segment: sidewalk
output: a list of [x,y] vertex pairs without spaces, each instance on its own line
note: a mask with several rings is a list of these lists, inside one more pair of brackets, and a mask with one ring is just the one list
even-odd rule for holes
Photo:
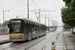
[[65,31],[61,33],[60,32],[55,44],[56,46],[56,50],[75,50],[75,34],[74,36],[71,32],[67,31]]
[[57,39],[55,44],[56,46],[56,50],[65,50],[65,41],[64,43],[63,33],[59,33],[59,35]]
[[66,50],[75,50],[75,35],[74,35],[70,32],[69,31],[65,31],[64,33],[63,31],[65,42]]

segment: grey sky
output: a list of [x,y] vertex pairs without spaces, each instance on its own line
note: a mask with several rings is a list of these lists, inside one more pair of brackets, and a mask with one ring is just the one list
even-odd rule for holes
[[[0,23],[2,23],[3,22],[2,19],[3,19],[3,10],[10,10],[10,12],[6,12],[4,13],[5,14],[5,20],[8,20],[12,18],[15,18],[16,16],[18,16],[18,15],[23,15],[23,17],[27,17],[27,6],[26,5],[27,5],[27,0],[0,0]],[[40,9],[46,9],[46,10],[56,10],[56,12],[47,12],[46,14],[50,14],[49,17],[54,17],[54,18],[51,18],[52,20],[55,20],[57,21],[60,22],[58,23],[59,26],[59,23],[61,23],[61,8],[62,8],[62,6],[65,6],[64,2],[63,2],[63,0],[33,0],[38,5],[38,7],[33,3],[32,0],[29,0],[30,1],[30,6],[29,7],[30,7],[30,11],[35,9],[39,9],[40,8]],[[33,19],[34,21],[36,20],[37,21],[36,17],[35,15],[34,12],[30,12],[30,18]],[[41,22],[44,23],[44,18],[41,18]],[[45,13],[41,12],[41,14],[45,14]],[[44,17],[44,15],[41,16],[41,17]],[[38,8],[38,7],[40,7]]]

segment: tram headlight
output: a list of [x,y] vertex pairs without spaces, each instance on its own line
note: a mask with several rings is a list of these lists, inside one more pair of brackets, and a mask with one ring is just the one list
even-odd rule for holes
[[23,34],[22,35],[23,37]]
[[24,34],[21,35],[24,36]]

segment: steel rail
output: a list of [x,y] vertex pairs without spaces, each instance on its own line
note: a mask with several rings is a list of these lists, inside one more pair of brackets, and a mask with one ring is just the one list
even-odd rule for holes
[[43,39],[35,43],[24,49],[25,50],[26,50],[35,45],[44,40],[44,37]]
[[[45,50],[44,49],[46,46],[46,44],[45,44],[41,50]],[[47,37],[50,38],[46,43],[50,41],[50,40],[54,38],[52,37],[53,38]],[[58,34],[61,33],[60,31],[59,33],[54,35],[55,36],[57,37]],[[49,46],[48,44],[47,48]]]

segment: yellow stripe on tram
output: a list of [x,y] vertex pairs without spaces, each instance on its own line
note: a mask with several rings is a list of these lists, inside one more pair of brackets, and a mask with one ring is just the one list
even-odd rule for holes
[[24,22],[27,23],[34,24],[32,22],[26,21]]
[[16,22],[22,22],[20,21],[13,21]]
[[16,38],[24,36],[24,33],[10,33],[9,36],[13,38]]

